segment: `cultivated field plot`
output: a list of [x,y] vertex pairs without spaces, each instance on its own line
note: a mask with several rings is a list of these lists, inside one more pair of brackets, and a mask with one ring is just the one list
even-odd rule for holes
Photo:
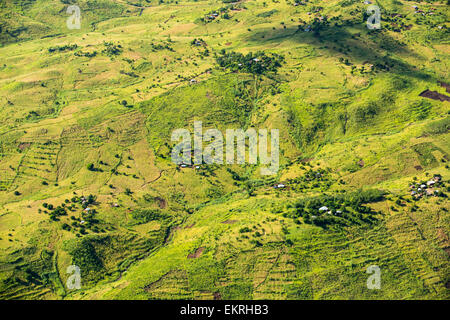
[[[19,1],[7,0],[0,3],[0,299],[425,299],[450,299],[450,80],[449,1],[361,0],[132,0],[41,0]],[[279,129],[279,168],[275,175],[261,175],[262,163],[176,165],[172,160],[172,134],[177,128],[192,131],[198,121],[207,129]],[[380,7],[381,28],[373,30],[367,27],[369,4]],[[80,11],[80,28],[68,28],[68,5],[76,5]],[[81,288],[72,289],[67,268],[75,264],[81,270]],[[368,287],[368,267],[380,268],[380,288]]]

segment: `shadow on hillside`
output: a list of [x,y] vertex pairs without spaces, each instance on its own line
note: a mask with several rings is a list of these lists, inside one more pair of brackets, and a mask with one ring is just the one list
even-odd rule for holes
[[284,29],[278,29],[274,30],[270,29],[253,33],[245,39],[249,42],[266,43],[278,43],[282,40],[294,40],[299,43],[307,44],[312,46],[319,47],[324,50],[328,50],[332,54],[347,59],[352,63],[360,63],[372,64],[378,67],[386,67],[385,72],[389,72],[400,75],[409,75],[421,80],[430,80],[434,77],[422,71],[413,65],[407,63],[393,57],[395,55],[404,57],[408,56],[415,59],[424,59],[420,55],[410,50],[405,46],[399,44],[397,40],[381,31],[371,31],[366,28],[364,24],[350,26],[353,29],[359,30],[355,33],[361,36],[356,36],[348,31],[346,27],[326,26],[317,36],[312,32],[305,32],[303,28],[292,27]]

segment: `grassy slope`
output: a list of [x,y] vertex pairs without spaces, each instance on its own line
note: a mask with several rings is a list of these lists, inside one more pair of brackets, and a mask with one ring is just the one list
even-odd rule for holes
[[[322,14],[354,21],[345,26],[330,25],[318,36],[298,30],[298,24],[312,18],[306,13],[321,1],[297,7],[285,2],[246,1],[230,11],[231,19],[220,18],[203,26],[197,19],[225,5],[214,2],[185,2],[158,5],[142,1],[142,8],[123,1],[103,1],[90,8],[90,2],[80,2],[84,28],[70,31],[65,28],[65,5],[57,1],[31,1],[20,9],[14,1],[6,1],[4,13],[10,13],[8,30],[26,28],[21,32],[1,32],[0,119],[0,295],[6,298],[206,298],[305,299],[448,298],[449,205],[446,201],[434,198],[420,200],[418,211],[411,211],[412,202],[395,203],[399,196],[408,196],[408,185],[414,175],[423,180],[438,172],[448,181],[448,103],[417,97],[425,89],[446,93],[436,80],[449,82],[446,29],[438,29],[440,15],[426,17],[433,25],[418,24],[410,2],[378,1],[385,10],[406,14],[411,30],[369,33],[362,22],[363,5],[355,1],[327,1]],[[202,120],[205,127],[225,128],[247,126],[280,128],[282,167],[278,177],[265,181],[252,166],[232,167],[244,182],[235,181],[225,167],[178,170],[168,160],[171,130],[191,126],[194,120]],[[326,230],[285,217],[295,199],[373,186],[390,192],[385,201],[370,205],[383,213],[377,225]],[[287,60],[274,80],[263,78],[257,100],[246,75],[228,74],[216,68],[213,53],[223,49],[247,52],[261,50],[283,54]],[[71,223],[69,215],[81,219],[81,206],[55,223],[42,211],[44,201],[55,205],[80,194],[97,194],[98,231],[88,230],[88,235],[61,229],[63,223]],[[82,292],[68,292],[63,286],[68,276],[65,271],[72,259],[66,247],[78,236],[90,240],[102,265],[101,274],[86,275]],[[330,168],[330,185],[316,187],[312,183],[280,192],[270,189],[270,183],[306,175],[301,159],[308,159],[313,168]],[[159,209],[169,217],[137,225],[130,212],[140,208]],[[366,268],[373,263],[382,269],[382,291],[366,290]],[[246,103],[254,105],[250,115],[233,114],[237,89],[249,90]],[[123,47],[118,56],[106,56],[104,40]],[[50,53],[47,48],[77,43],[78,49]],[[190,45],[195,37],[206,41],[210,56],[204,55],[205,48]],[[368,65],[387,64],[391,71],[368,72]],[[439,2],[433,6],[448,19],[448,10]],[[74,56],[79,52],[98,52],[94,58]],[[29,281],[29,269],[39,274],[38,281]],[[89,163],[103,171],[88,171]],[[252,229],[250,234],[238,232],[245,227]],[[168,45],[173,51],[151,45]],[[126,99],[128,108],[118,104]],[[200,83],[189,85],[193,77]],[[198,252],[199,258],[187,258]],[[256,185],[249,194],[249,184]]]

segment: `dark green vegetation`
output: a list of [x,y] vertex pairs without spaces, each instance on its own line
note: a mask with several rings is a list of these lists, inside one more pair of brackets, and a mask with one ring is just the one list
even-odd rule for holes
[[[363,205],[366,204],[376,202],[383,200],[383,193],[378,190],[370,190],[362,190],[350,194],[331,196],[321,196],[302,199],[295,203],[295,211],[292,218],[303,217],[304,223],[309,223],[326,228],[331,225],[348,225],[356,224],[360,225],[365,223],[372,224],[375,220],[375,213],[371,208]],[[289,216],[289,214],[284,214],[284,216]]]
[[[0,3],[0,298],[5,299],[214,299],[449,299],[450,245],[449,186],[450,129],[449,102],[440,98],[450,96],[448,1],[375,1],[381,8],[382,30],[366,29],[366,7],[362,1],[346,0],[316,1],[180,1],[126,0],[76,1],[81,10],[81,30],[67,30],[67,6],[74,1],[48,0],[19,1],[7,0]],[[202,120],[204,129],[280,129],[280,170],[275,176],[261,176],[258,165],[224,165],[176,166],[171,162],[172,130],[182,128],[192,129],[194,121]],[[81,268],[82,290],[67,290],[67,267],[74,264]],[[382,277],[381,290],[367,290],[368,266],[379,265]]]

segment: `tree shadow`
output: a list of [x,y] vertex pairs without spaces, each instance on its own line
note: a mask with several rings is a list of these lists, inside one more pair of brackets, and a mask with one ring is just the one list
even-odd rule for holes
[[[288,27],[274,30],[269,28],[253,33],[246,38],[247,43],[268,44],[278,44],[283,40],[295,41],[300,44],[307,44],[328,51],[333,55],[348,59],[351,63],[366,64],[371,64],[375,66],[377,70],[384,72],[388,72],[403,76],[408,75],[420,80],[429,81],[435,79],[435,77],[400,59],[399,57],[408,57],[419,60],[425,59],[408,48],[408,47],[381,30],[369,30],[363,25],[341,26],[324,26],[320,33],[310,32],[305,32],[303,27]],[[349,27],[355,32],[349,32]]]

